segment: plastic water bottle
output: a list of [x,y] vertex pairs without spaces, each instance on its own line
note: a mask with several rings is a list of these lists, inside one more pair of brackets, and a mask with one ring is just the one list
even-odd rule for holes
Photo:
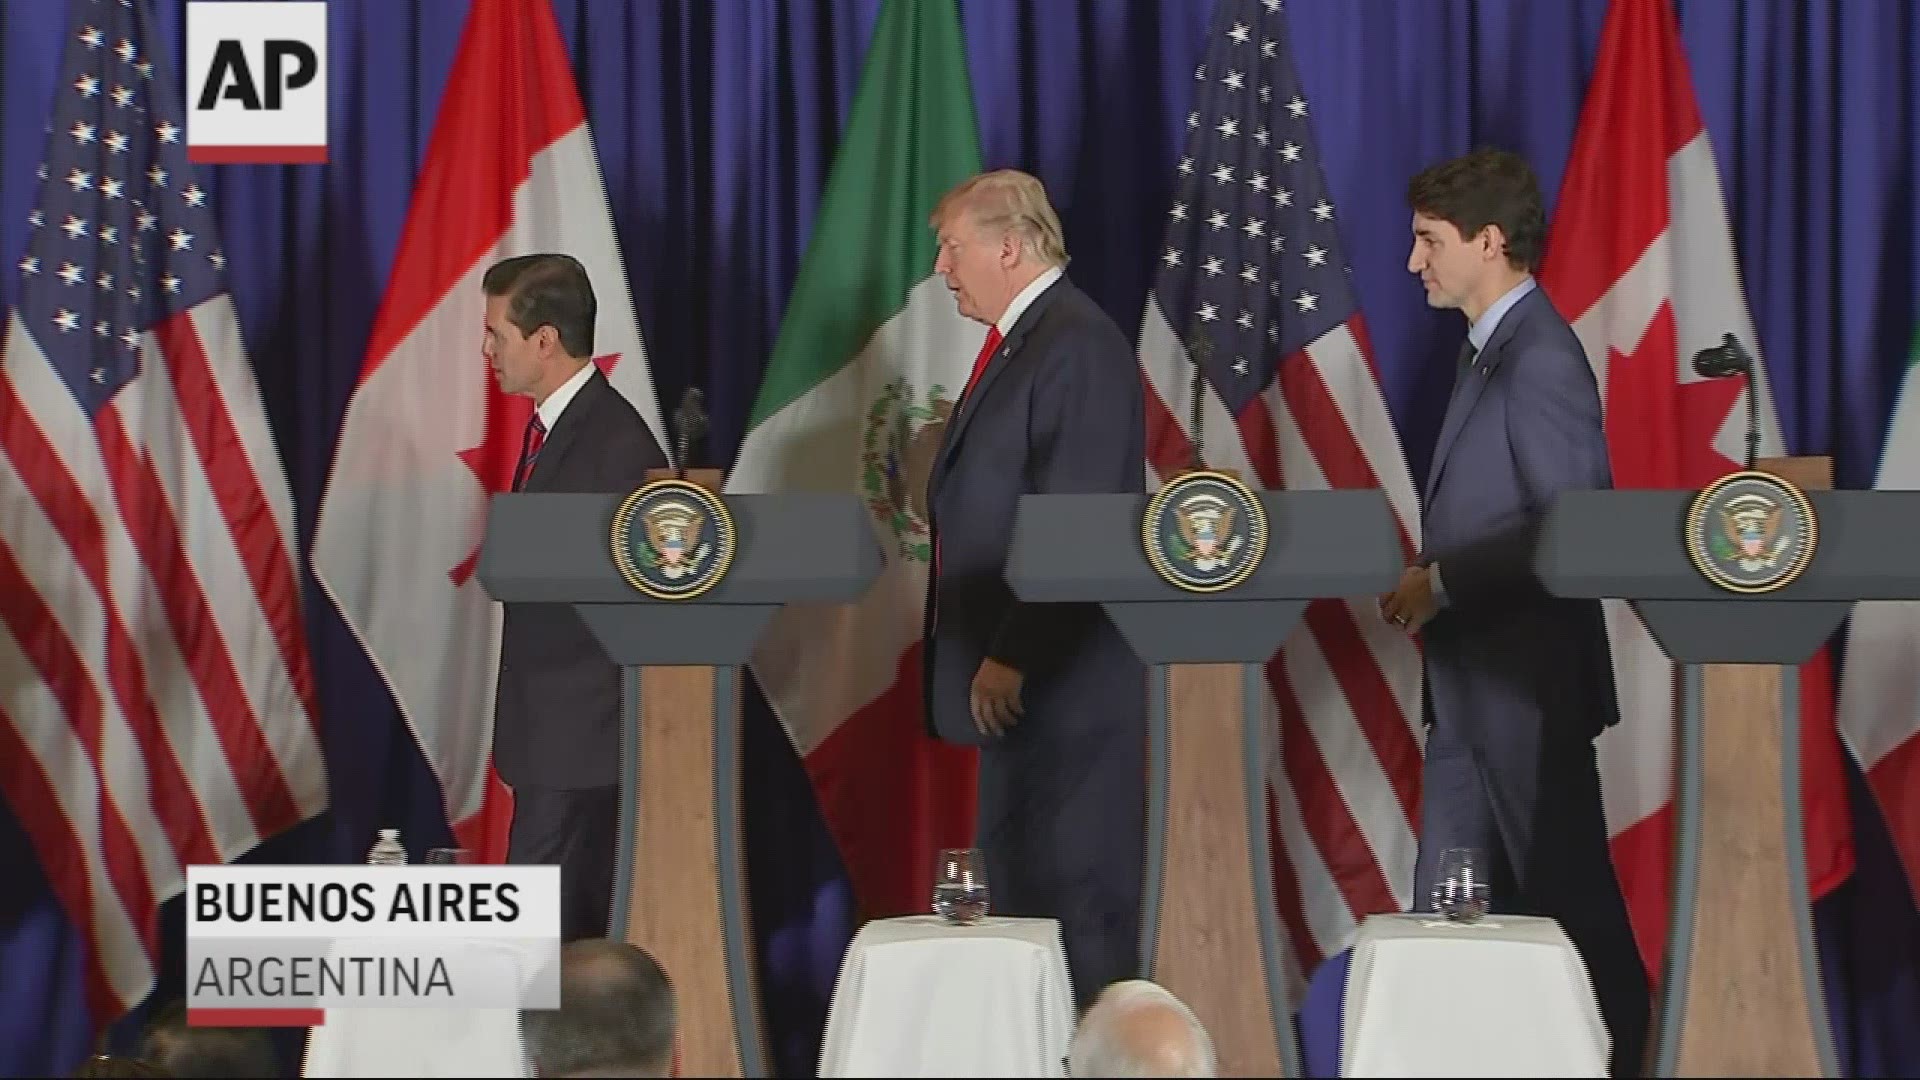
[[367,860],[368,865],[408,865],[408,855],[399,838],[399,829],[384,828],[379,830],[379,838],[370,850]]

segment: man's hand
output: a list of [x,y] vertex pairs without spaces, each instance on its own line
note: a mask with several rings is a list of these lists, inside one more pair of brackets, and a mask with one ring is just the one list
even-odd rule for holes
[[1429,570],[1424,566],[1415,565],[1407,568],[1395,590],[1381,600],[1382,614],[1392,623],[1408,634],[1417,633],[1438,611]]
[[970,706],[976,728],[984,735],[997,737],[1015,724],[1022,713],[1020,699],[1024,676],[1020,671],[989,657],[984,659],[971,685]]

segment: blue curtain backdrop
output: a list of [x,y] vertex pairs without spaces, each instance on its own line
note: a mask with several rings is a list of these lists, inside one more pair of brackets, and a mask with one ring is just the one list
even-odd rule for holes
[[[714,413],[708,455],[722,465],[734,454],[798,264],[880,0],[554,0],[598,146],[635,299],[664,403],[700,384]],[[1678,6],[1697,91],[1721,166],[1746,285],[1792,452],[1833,455],[1841,487],[1869,486],[1914,322],[1920,232],[1913,184],[1920,159],[1920,17],[1905,0],[1682,0]],[[1430,313],[1406,272],[1405,177],[1426,163],[1489,142],[1528,154],[1551,201],[1568,158],[1606,0],[1422,0],[1416,3],[1290,0],[1295,49],[1390,403],[1417,475],[1423,474],[1447,394],[1448,363],[1464,330],[1455,315]],[[467,9],[465,0],[330,0],[331,161],[327,166],[206,168],[201,175],[221,220],[233,291],[296,496],[303,550]],[[960,0],[986,163],[1036,171],[1063,210],[1075,276],[1124,328],[1138,327],[1212,4],[1206,0]],[[834,970],[852,928],[848,891],[794,755],[762,704],[747,719],[749,862],[771,1036],[781,1073],[811,1075]],[[358,860],[380,824],[399,824],[414,848],[444,842],[436,787],[370,666],[309,581],[309,621],[322,688],[334,807],[326,816],[261,848],[259,861]],[[1818,913],[1831,1011],[1848,1073],[1920,1074],[1920,931],[1877,813],[1856,783],[1861,869]],[[76,936],[53,901],[11,813],[0,815],[0,1074],[62,1073],[88,1050]],[[0,307],[11,307],[68,12],[65,0],[6,0],[0,14]],[[160,2],[161,46],[178,78],[184,3]],[[178,902],[166,915],[174,933],[164,992],[179,987]]]

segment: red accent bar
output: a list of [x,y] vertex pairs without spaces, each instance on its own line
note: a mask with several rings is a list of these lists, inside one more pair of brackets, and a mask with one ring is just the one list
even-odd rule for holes
[[198,164],[325,164],[328,159],[328,148],[324,145],[310,146],[189,146],[189,161]]
[[325,1009],[246,1009],[190,1008],[187,1014],[189,1026],[236,1027],[317,1027],[324,1025]]

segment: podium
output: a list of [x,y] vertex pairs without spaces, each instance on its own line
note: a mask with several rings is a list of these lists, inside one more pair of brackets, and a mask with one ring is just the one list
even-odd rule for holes
[[1920,568],[1909,539],[1920,530],[1920,492],[1833,491],[1826,459],[1762,459],[1755,469],[1784,477],[1806,492],[1818,522],[1814,552],[1800,576],[1770,594],[1722,591],[1697,572],[1682,543],[1692,491],[1627,489],[1562,494],[1543,524],[1535,567],[1547,590],[1562,597],[1628,599],[1667,656],[1682,667],[1673,895],[1661,999],[1656,1007],[1653,1073],[1660,1076],[1838,1075],[1814,945],[1801,813],[1797,666],[1811,659],[1858,600],[1920,599]]
[[[681,1017],[681,1068],[691,1076],[765,1076],[772,1070],[763,1040],[743,852],[740,807],[740,672],[776,609],[789,602],[842,602],[856,599],[879,573],[883,560],[865,507],[851,494],[781,494],[721,497],[737,528],[736,554],[724,577],[707,592],[686,600],[656,600],[631,586],[612,561],[612,527],[622,494],[518,493],[495,496],[489,510],[478,575],[492,597],[503,602],[571,603],[612,660],[623,666],[620,821],[610,935],[640,946],[658,959],[674,984]],[[688,479],[712,490],[721,486],[717,470],[690,470]]]
[[1309,599],[1385,594],[1397,583],[1405,564],[1389,502],[1380,491],[1257,492],[1268,519],[1267,548],[1253,575],[1228,591],[1189,593],[1160,578],[1148,560],[1141,535],[1149,494],[1030,495],[1020,498],[1005,577],[1016,596],[1026,602],[1100,602],[1150,672],[1147,869],[1141,931],[1142,974],[1166,986],[1194,1010],[1214,1039],[1222,1075],[1300,1076],[1285,979],[1284,942],[1274,900],[1268,826],[1264,710],[1265,666],[1299,622]]

